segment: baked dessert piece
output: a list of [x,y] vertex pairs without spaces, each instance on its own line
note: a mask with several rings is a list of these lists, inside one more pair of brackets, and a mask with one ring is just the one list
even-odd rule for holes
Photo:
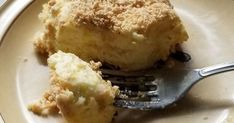
[[43,6],[43,10],[40,14],[39,17],[45,28],[41,35],[38,38],[35,45],[40,52],[44,53],[46,52],[51,54],[59,50],[74,53],[82,59],[88,61],[95,60],[111,64],[121,68],[123,70],[137,70],[146,68],[152,66],[157,60],[166,60],[170,53],[174,52],[176,44],[180,44],[188,39],[188,36],[180,19],[175,12],[172,5],[170,4],[169,0],[51,0]]
[[60,112],[65,119],[69,123],[110,123],[114,114],[116,110],[113,104],[115,96],[118,94],[118,88],[115,86],[112,87],[110,82],[103,80],[98,71],[95,70],[99,67],[99,64],[93,62],[90,64],[83,61],[73,54],[60,52],[51,55],[48,59],[48,64],[50,68],[51,72],[51,86],[50,90],[46,92],[41,100],[29,106],[29,110],[30,110],[37,114],[46,115]]

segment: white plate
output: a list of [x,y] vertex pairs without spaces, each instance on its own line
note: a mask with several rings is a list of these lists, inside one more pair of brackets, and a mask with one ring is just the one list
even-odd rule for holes
[[[42,8],[41,7],[45,0],[37,0],[31,4],[15,19],[14,23],[10,26],[8,31],[4,33],[9,25],[5,22],[11,22],[13,17],[22,9],[13,8],[12,11],[17,9],[16,13],[9,12],[9,8],[5,10],[5,11],[15,15],[9,14],[7,18],[3,19],[2,16],[6,17],[6,14],[0,12],[0,21],[3,27],[0,33],[1,44],[0,49],[0,112],[6,123],[62,123],[63,121],[59,116],[41,117],[35,115],[28,111],[26,107],[31,102],[37,99],[39,99],[42,94],[49,86],[49,74],[48,69],[42,59],[35,54],[32,43],[33,43],[33,38],[36,32],[41,29],[41,25],[37,17]],[[184,66],[187,68],[198,68],[224,62],[229,61],[234,61],[234,13],[234,0],[172,0],[176,10],[181,17],[189,33],[190,37],[189,41],[183,45],[184,49],[192,56],[192,60]],[[234,123],[234,72],[230,72],[228,73],[222,74],[203,80],[192,89],[187,96],[174,107],[159,111],[146,112],[122,110],[116,118],[114,122],[119,123],[189,123]],[[24,7],[26,4],[22,4]],[[0,123],[2,122],[0,117]]]

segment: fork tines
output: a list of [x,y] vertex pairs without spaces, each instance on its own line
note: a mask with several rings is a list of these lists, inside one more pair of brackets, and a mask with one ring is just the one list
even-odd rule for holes
[[116,98],[115,105],[119,107],[124,107],[133,109],[135,108],[140,109],[139,106],[144,106],[144,108],[151,105],[153,103],[157,103],[158,101],[158,87],[154,76],[138,72],[133,72],[129,73],[127,72],[123,72],[112,70],[102,70],[103,76],[104,79],[109,80],[111,81],[113,85],[115,85],[119,86],[120,92],[119,96],[117,97]]

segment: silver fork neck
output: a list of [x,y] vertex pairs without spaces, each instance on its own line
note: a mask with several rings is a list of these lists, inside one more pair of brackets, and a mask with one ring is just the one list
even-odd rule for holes
[[226,63],[210,66],[211,67],[207,67],[200,69],[199,68],[199,73],[202,77],[206,77],[220,73],[221,73],[234,70],[234,62],[228,62],[230,63]]

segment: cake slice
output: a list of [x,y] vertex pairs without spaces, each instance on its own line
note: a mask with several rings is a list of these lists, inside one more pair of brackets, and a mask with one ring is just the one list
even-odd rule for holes
[[98,71],[96,71],[99,66],[99,63],[92,63],[90,64],[83,61],[73,54],[60,52],[51,55],[48,59],[48,64],[50,68],[51,72],[51,85],[50,90],[45,93],[43,97],[39,102],[29,105],[29,109],[35,113],[43,115],[47,115],[60,112],[65,119],[69,123],[110,123],[116,110],[113,104],[115,96],[118,94],[118,88],[115,86],[111,86],[111,82],[103,80]]
[[188,39],[188,35],[184,28],[183,24],[170,3],[169,0],[51,0],[44,5],[39,17],[45,27],[41,34],[36,41],[35,45],[39,52],[51,54],[59,50],[74,53],[82,59],[86,61],[95,60],[110,64],[120,68],[120,69],[128,71],[143,69],[150,67],[158,60],[166,60],[171,52],[174,52],[177,45],[182,43]]

